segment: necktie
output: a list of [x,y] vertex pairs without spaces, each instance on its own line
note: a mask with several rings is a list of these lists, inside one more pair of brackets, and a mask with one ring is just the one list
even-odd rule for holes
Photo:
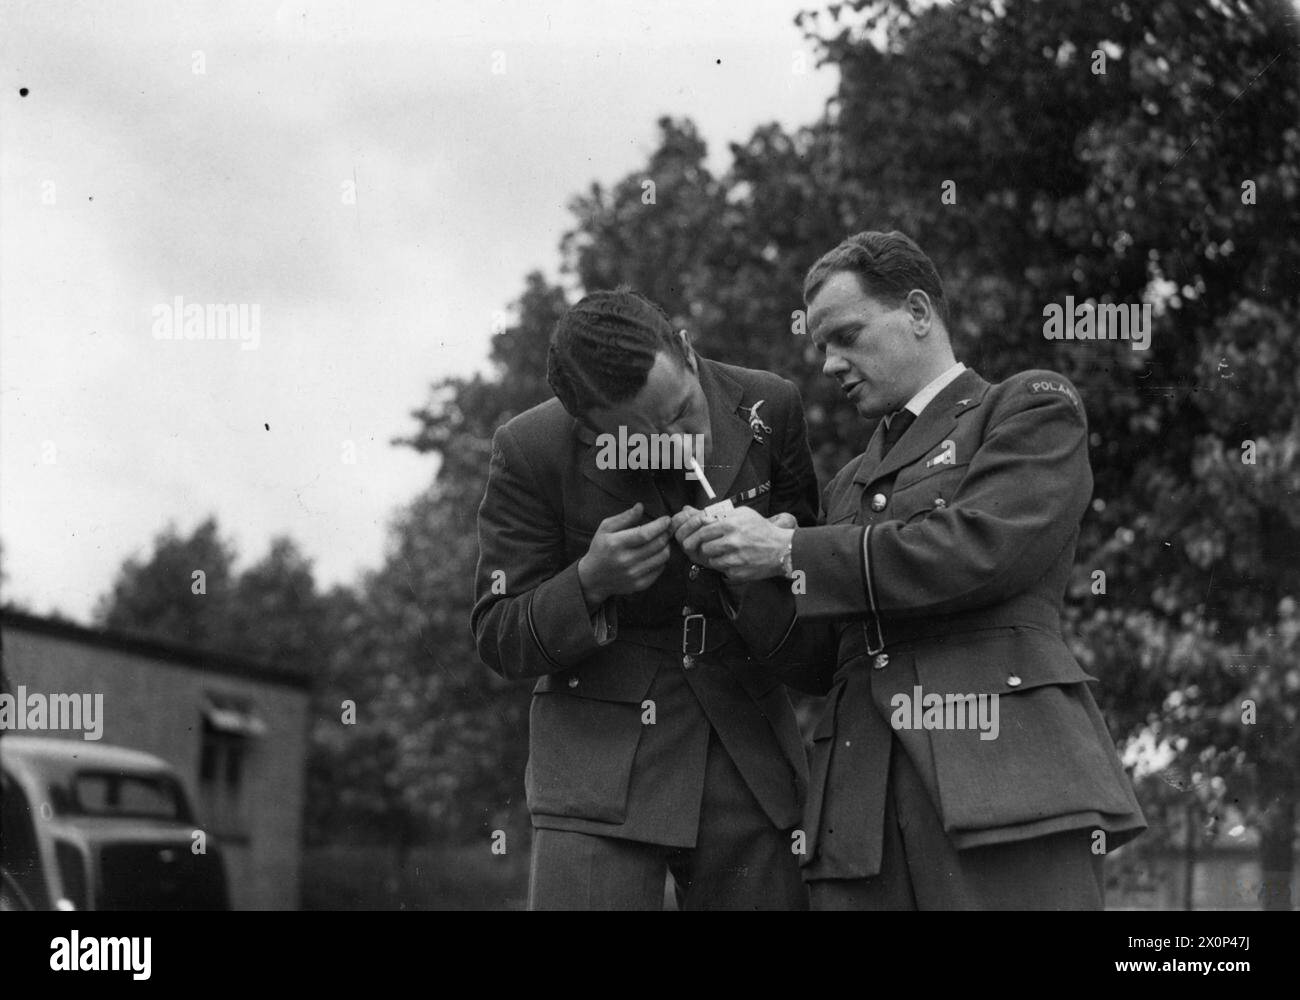
[[897,442],[916,419],[916,415],[909,410],[903,409],[892,414],[888,417],[884,435],[882,454],[882,459]]
[[696,483],[685,480],[685,474],[679,470],[662,470],[652,474],[657,488],[669,515],[674,514],[689,502],[695,505],[694,500]]

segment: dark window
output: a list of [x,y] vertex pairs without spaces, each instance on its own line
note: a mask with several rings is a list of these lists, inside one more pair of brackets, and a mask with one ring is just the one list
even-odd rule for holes
[[250,742],[246,737],[218,730],[205,721],[202,732],[199,791],[201,802],[200,821],[209,824],[213,832],[218,835],[242,837],[248,835],[244,793],[245,765]]
[[111,772],[77,772],[73,782],[74,811],[83,815],[105,815],[155,818],[187,822],[190,818],[182,792],[176,780],[164,775],[135,775]]

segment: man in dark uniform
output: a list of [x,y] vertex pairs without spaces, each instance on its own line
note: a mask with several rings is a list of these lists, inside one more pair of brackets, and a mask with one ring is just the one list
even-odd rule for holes
[[671,538],[668,519],[685,505],[709,502],[686,468],[645,469],[645,455],[617,454],[613,444],[665,435],[700,445],[694,452],[714,490],[736,507],[790,526],[816,522],[817,488],[798,391],[776,375],[715,363],[699,356],[658,307],[629,291],[593,293],[558,322],[548,356],[548,380],[558,396],[508,421],[494,436],[488,485],[479,513],[480,556],[471,624],[482,661],[506,678],[535,678],[526,787],[534,832],[529,906],[534,909],[662,908],[666,874],[671,869],[683,908],[807,908],[799,867],[803,838],[796,830],[806,789],[806,758],[779,664],[795,618],[783,581],[728,586],[719,575],[690,561]]
[[815,909],[1098,908],[1103,904],[1101,862],[1106,852],[1140,833],[1146,825],[1082,670],[1061,638],[1060,615],[1079,530],[1092,490],[1084,407],[1074,386],[1055,372],[1028,370],[994,386],[955,361],[950,345],[942,284],[930,259],[902,233],[867,232],[850,238],[816,262],[804,282],[810,335],[825,358],[824,366],[864,417],[882,419],[865,451],[839,472],[825,493],[823,526],[790,530],[745,515],[706,524],[690,510],[675,518],[674,532],[689,554],[740,581],[789,574],[801,623],[791,644],[832,637],[830,699],[815,732],[806,825],[811,846],[805,870]]

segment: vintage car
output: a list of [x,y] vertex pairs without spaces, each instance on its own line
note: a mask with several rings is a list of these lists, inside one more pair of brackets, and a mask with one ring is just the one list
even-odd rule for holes
[[230,909],[225,868],[218,845],[198,826],[179,778],[167,761],[143,752],[88,741],[8,735],[0,736],[0,910],[47,909],[76,910],[197,910]]

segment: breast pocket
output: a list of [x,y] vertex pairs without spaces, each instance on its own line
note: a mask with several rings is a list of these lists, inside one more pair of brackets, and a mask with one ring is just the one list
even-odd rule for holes
[[941,466],[928,469],[922,468],[917,475],[911,470],[901,473],[895,483],[891,504],[894,518],[908,520],[946,509],[953,501],[966,475],[969,463],[952,466]]

